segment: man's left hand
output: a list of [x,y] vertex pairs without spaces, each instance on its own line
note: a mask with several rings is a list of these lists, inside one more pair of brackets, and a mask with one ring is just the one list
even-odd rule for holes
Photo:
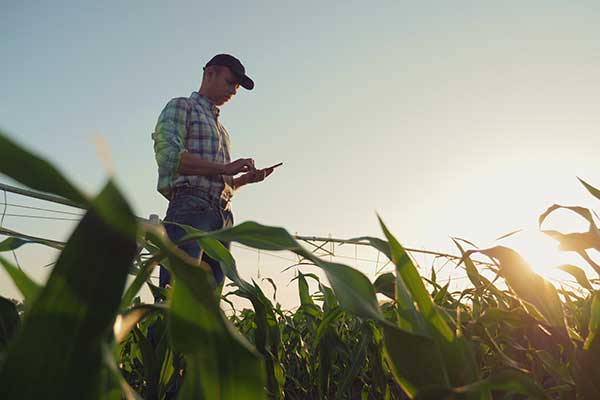
[[255,169],[243,175],[243,177],[246,181],[246,183],[255,183],[263,181],[265,178],[272,174],[274,169],[272,168],[267,168],[263,169]]

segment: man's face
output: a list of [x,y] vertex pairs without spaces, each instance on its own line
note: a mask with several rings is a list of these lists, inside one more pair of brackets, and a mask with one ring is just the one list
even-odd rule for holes
[[226,66],[219,71],[215,71],[212,77],[210,86],[212,99],[215,105],[220,106],[224,104],[232,98],[236,94],[238,89],[240,86],[236,77]]

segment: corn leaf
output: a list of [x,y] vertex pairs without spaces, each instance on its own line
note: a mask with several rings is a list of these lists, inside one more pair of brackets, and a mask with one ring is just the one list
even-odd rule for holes
[[86,196],[81,193],[60,171],[47,161],[24,149],[16,143],[9,139],[4,132],[0,131],[0,173],[6,175],[19,182],[35,190],[54,194],[70,200],[76,203],[84,205],[88,203]]
[[431,385],[437,385],[441,387],[450,388],[449,379],[439,352],[435,350],[436,347],[434,341],[427,337],[410,333],[395,327],[383,325],[385,348],[385,355],[393,375],[396,380],[405,392],[411,397],[415,395],[418,389]]
[[565,264],[557,267],[559,269],[573,276],[581,286],[590,291],[593,291],[593,288],[590,283],[585,273],[581,268],[574,265]]
[[235,329],[220,310],[216,296],[208,278],[208,272],[201,269],[192,267],[176,256],[170,256],[170,268],[175,280],[170,307],[169,322],[171,339],[174,349],[184,354],[186,365],[186,374],[183,385],[179,393],[178,399],[255,399],[266,398],[264,365],[260,357],[253,348]]
[[592,195],[598,199],[600,199],[600,190],[597,189],[580,178],[579,177],[577,178]]
[[15,250],[22,246],[22,245],[30,243],[35,243],[35,242],[31,240],[27,240],[15,237],[9,237],[0,243],[0,252],[3,252]]
[[401,301],[406,304],[413,301],[418,305],[419,311],[423,316],[437,331],[447,342],[453,342],[453,332],[436,308],[431,297],[427,291],[421,277],[404,249],[388,230],[381,219],[379,219],[380,224],[383,231],[388,240],[393,263],[396,265],[396,273],[397,279],[402,281],[410,293],[411,298],[397,299],[398,303]]
[[499,391],[524,395],[531,399],[547,400],[548,398],[543,389],[533,380],[531,376],[519,371],[513,370],[508,370],[496,373],[484,380],[461,388],[455,389],[455,393],[481,393],[489,391]]
[[395,278],[394,274],[390,273],[385,273],[378,276],[373,284],[377,293],[380,293],[393,300],[397,299],[396,298],[395,291]]
[[[422,279],[403,247],[389,231],[381,219],[379,218],[380,225],[388,241],[392,260],[396,267],[397,286],[396,291],[398,303],[409,301],[408,297],[404,299],[398,297],[398,293],[401,293],[407,289],[418,308],[419,314],[428,325],[427,336],[432,338],[435,345],[430,347],[429,351],[433,353],[430,358],[442,358],[440,369],[444,370],[445,383],[457,386],[473,382],[479,378],[479,370],[476,364],[470,347],[462,336],[455,336],[444,318],[437,308],[425,287]],[[396,363],[403,362],[397,359]]]
[[307,259],[325,271],[327,277],[330,282],[341,307],[347,311],[362,317],[378,320],[385,323],[379,309],[374,288],[366,276],[359,271],[346,265],[327,261],[321,259],[305,249],[283,228],[269,227],[253,222],[246,222],[228,229],[204,234],[205,236],[222,241],[235,241],[251,247],[267,250],[289,250]]
[[[100,380],[102,365],[102,341],[118,308],[127,273],[136,249],[135,235],[126,236],[107,223],[92,209],[84,217],[70,238],[46,284],[34,301],[19,333],[10,346],[0,374],[0,384],[5,398],[34,399],[63,399],[67,398],[97,399],[101,391]],[[120,218],[123,224],[130,224],[135,227],[136,222],[130,210],[114,185],[109,182],[94,202],[113,201],[114,218]],[[103,252],[96,252],[98,243],[102,244]]]
[[20,322],[20,318],[15,304],[10,300],[0,296],[0,353],[3,351],[9,341],[11,340],[15,333]]
[[498,246],[491,248],[478,251],[492,258],[497,259],[500,265],[500,272],[510,286],[520,298],[534,305],[541,313],[550,325],[554,327],[563,335],[567,337],[566,325],[561,303],[556,290],[554,286],[539,275],[535,273],[520,255],[515,251],[509,248],[502,246]]
[[155,312],[166,312],[167,308],[161,304],[142,304],[135,306],[128,310],[123,314],[118,314],[114,322],[113,330],[116,342],[119,343],[124,340],[131,330],[144,318]]
[[18,288],[27,303],[31,303],[35,299],[41,288],[42,287],[32,280],[24,271],[20,269],[9,261],[4,258],[0,256],[0,263],[4,268],[11,278],[16,287]]
[[600,327],[600,299],[597,292],[594,292],[592,296],[591,301],[587,303],[587,309],[589,313],[588,322],[588,335],[585,340],[584,345],[582,349],[577,349],[576,356],[576,362],[573,368],[573,377],[575,381],[578,396],[584,400],[590,400],[600,398],[600,371],[597,367],[600,363],[600,335],[597,334]]

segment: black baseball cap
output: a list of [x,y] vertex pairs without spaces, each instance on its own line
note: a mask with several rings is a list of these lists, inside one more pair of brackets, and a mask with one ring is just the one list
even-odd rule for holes
[[241,62],[236,58],[228,54],[218,54],[211,59],[205,66],[204,68],[215,65],[225,66],[229,68],[233,74],[237,77],[239,82],[241,86],[248,90],[252,90],[254,87],[254,83],[252,79],[248,77],[245,73],[245,69]]

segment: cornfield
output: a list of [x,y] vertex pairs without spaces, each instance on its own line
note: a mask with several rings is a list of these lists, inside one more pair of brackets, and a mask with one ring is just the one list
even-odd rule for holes
[[[45,285],[40,286],[4,257],[0,262],[24,297],[20,305],[0,296],[0,392],[5,399],[400,399],[600,399],[600,294],[595,288],[599,279],[588,279],[583,269],[574,265],[561,266],[582,288],[577,293],[553,286],[530,268],[519,254],[506,246],[478,249],[461,240],[454,240],[471,284],[459,292],[437,283],[435,276],[423,278],[405,250],[380,219],[383,238],[369,237],[356,238],[382,252],[395,266],[394,272],[382,274],[373,283],[361,272],[345,264],[326,261],[302,247],[285,229],[248,222],[217,232],[202,232],[186,226],[187,234],[180,242],[196,240],[207,255],[220,261],[233,289],[223,296],[206,267],[177,249],[167,238],[161,226],[138,221],[115,184],[109,180],[98,195],[89,198],[51,164],[0,134],[0,172],[32,189],[54,194],[86,206],[86,213],[64,247],[47,241],[38,244],[56,247],[62,252]],[[270,300],[256,283],[240,278],[234,259],[221,242],[230,241],[261,250],[293,252],[325,272],[328,282],[321,282],[315,274],[299,272],[296,278],[300,305],[295,311],[285,310]],[[564,208],[589,222],[589,231],[582,233],[543,231],[558,241],[563,250],[576,252],[600,275],[600,267],[588,256],[588,250],[600,250],[600,234],[590,209],[553,205],[539,217],[540,228],[550,213]],[[152,285],[150,274],[160,264],[169,269],[174,286],[166,290]],[[226,317],[220,302],[231,302],[232,295],[247,299],[253,306]],[[497,279],[487,279],[472,258],[476,255],[486,256]],[[0,251],[11,251],[32,241],[11,237],[0,243]],[[148,284],[156,302],[149,304],[140,302],[139,291]],[[600,199],[600,191],[581,180],[592,196]],[[311,279],[319,290],[313,293],[308,289]],[[129,273],[136,277],[126,286]]]

